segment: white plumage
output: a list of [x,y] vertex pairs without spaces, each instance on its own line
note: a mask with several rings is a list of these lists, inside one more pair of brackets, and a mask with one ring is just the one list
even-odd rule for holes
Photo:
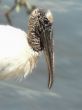
[[0,25],[0,79],[8,78],[13,77],[24,76],[24,77],[34,68],[36,64],[37,58],[39,55],[39,53],[34,51],[30,46],[28,43],[27,37],[29,37],[26,35],[28,34],[23,31],[19,29],[12,27],[8,25]]

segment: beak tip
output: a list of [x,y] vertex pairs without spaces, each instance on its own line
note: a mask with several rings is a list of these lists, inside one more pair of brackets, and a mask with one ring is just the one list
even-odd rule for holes
[[53,81],[51,81],[48,83],[48,87],[50,90],[53,84]]

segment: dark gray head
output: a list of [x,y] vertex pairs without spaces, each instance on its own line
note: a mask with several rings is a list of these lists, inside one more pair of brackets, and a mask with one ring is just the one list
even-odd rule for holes
[[35,9],[30,16],[29,20],[29,24],[28,29],[29,30],[28,33],[28,41],[30,45],[33,49],[33,50],[38,52],[43,51],[44,51],[44,52],[46,59],[48,67],[49,73],[48,87],[51,88],[51,87],[53,83],[53,43],[52,28],[53,18],[51,13],[48,9],[48,11],[44,11],[43,9]]

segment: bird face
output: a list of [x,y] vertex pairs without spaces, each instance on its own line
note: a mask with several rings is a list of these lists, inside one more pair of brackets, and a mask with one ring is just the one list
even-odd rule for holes
[[34,50],[38,52],[41,51],[43,51],[45,56],[48,68],[48,72],[49,76],[48,81],[48,87],[51,88],[53,83],[53,59],[54,61],[53,56],[53,35],[52,28],[53,18],[51,12],[48,10],[47,12],[42,9],[35,9],[32,13],[29,20],[29,24],[28,28],[29,30],[28,37],[28,41],[30,45],[33,49]]

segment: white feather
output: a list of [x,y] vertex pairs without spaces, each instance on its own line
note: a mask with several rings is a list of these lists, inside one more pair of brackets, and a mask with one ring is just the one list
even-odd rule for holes
[[12,27],[8,25],[0,25],[0,79],[14,77],[18,77],[23,75],[25,78],[29,72],[31,72],[34,67],[35,67],[37,59],[39,55],[39,53],[35,52],[29,45],[27,39],[28,36],[27,35],[25,32],[19,29]]

